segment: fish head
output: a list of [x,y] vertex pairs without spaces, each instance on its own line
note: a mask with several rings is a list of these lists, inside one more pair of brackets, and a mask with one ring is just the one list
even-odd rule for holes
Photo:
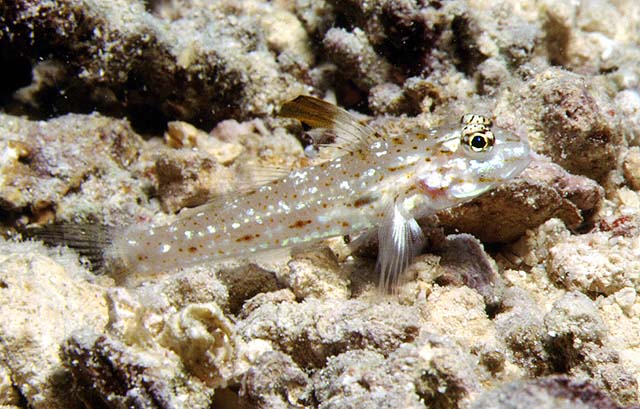
[[467,114],[463,116],[460,127],[441,133],[442,137],[437,140],[433,150],[433,157],[428,165],[418,172],[417,179],[418,186],[422,193],[429,196],[429,207],[434,210],[444,209],[470,200],[488,191],[518,175],[527,167],[531,160],[530,148],[526,137],[492,125],[492,120],[484,116]]

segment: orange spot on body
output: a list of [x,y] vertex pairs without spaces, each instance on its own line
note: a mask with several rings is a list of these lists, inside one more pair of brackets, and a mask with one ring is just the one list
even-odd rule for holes
[[250,241],[255,237],[252,235],[248,234],[246,235],[241,237],[235,240],[237,242],[245,242]]
[[363,196],[365,197],[361,197],[354,201],[353,206],[357,208],[358,208],[367,204],[371,203],[373,200],[374,199],[370,196]]
[[307,225],[312,223],[312,220],[297,220],[296,222],[288,226],[290,228],[302,228]]

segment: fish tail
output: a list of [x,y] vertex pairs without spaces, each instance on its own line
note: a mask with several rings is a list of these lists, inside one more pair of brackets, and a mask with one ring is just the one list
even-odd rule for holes
[[40,241],[49,246],[65,246],[74,250],[82,257],[89,262],[91,271],[98,275],[117,270],[116,262],[110,255],[110,250],[113,243],[113,229],[105,225],[99,224],[85,224],[57,223],[34,227],[27,227],[19,231],[23,239],[30,239]]

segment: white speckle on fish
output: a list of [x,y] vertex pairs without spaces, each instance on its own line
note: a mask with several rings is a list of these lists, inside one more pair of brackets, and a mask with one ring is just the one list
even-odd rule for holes
[[334,236],[361,233],[377,227],[379,242],[378,268],[380,272],[380,288],[387,289],[395,287],[400,274],[422,247],[423,234],[415,219],[467,201],[489,190],[520,173],[530,163],[529,146],[524,138],[494,126],[489,118],[478,115],[465,115],[460,124],[430,129],[415,129],[402,137],[386,138],[358,121],[349,113],[317,98],[301,96],[283,106],[281,115],[297,119],[311,126],[330,129],[337,135],[333,156],[324,162],[302,169],[295,170],[250,191],[224,197],[182,213],[171,224],[164,226],[133,225],[116,236],[110,254],[118,258],[127,270],[156,272],[213,260],[247,255],[254,252],[302,244]]

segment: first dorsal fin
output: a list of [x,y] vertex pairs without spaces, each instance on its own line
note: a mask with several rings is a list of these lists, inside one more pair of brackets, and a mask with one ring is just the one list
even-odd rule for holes
[[346,111],[332,104],[315,97],[302,95],[282,105],[279,116],[297,119],[311,127],[316,128],[324,128],[333,131],[336,135],[336,146],[334,147],[347,151],[351,151],[368,148],[376,139],[376,135],[374,131],[366,125],[361,123],[352,115]]

